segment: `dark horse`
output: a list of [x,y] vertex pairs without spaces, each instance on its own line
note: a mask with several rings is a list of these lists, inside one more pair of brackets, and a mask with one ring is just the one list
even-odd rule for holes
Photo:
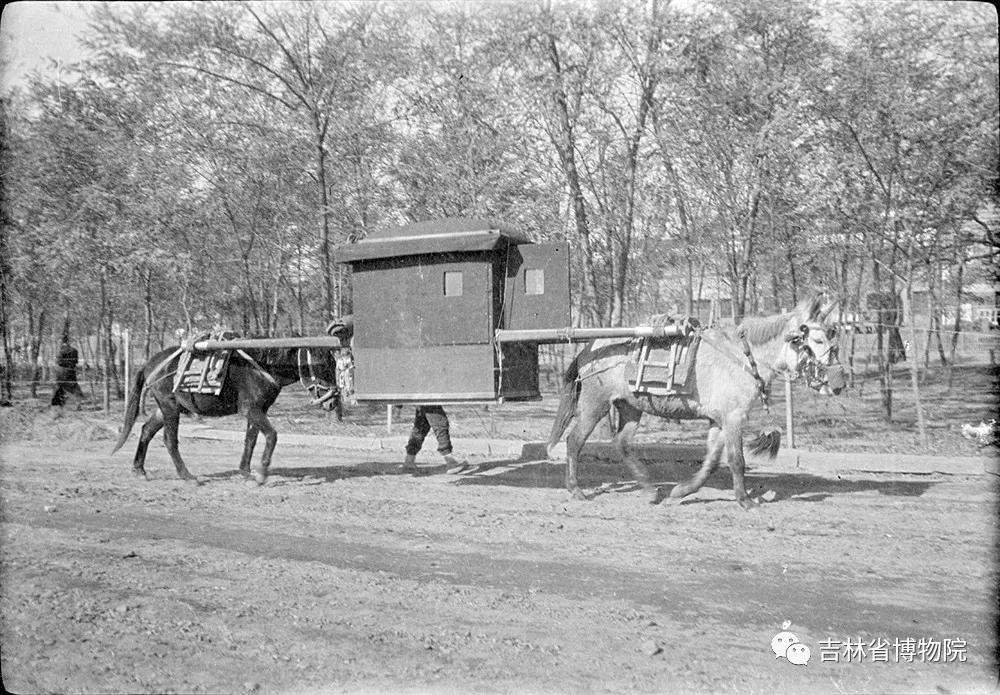
[[[163,351],[152,357],[137,373],[127,406],[122,433],[111,453],[115,453],[126,441],[139,413],[144,387],[152,394],[159,408],[143,425],[133,464],[133,474],[146,478],[145,457],[150,440],[163,427],[165,444],[181,479],[196,479],[188,470],[180,455],[178,447],[178,429],[181,412],[213,417],[242,413],[247,420],[244,448],[239,469],[245,476],[251,473],[251,459],[259,432],[264,434],[266,445],[259,464],[253,468],[252,475],[260,485],[265,482],[277,438],[276,431],[268,419],[267,412],[285,386],[301,380],[315,397],[313,402],[340,413],[340,396],[336,386],[334,360],[329,349],[313,350],[320,359],[314,359],[312,352],[305,359],[299,348],[284,348],[233,350],[229,360],[227,374],[219,394],[174,392],[174,377],[183,348],[175,347]],[[308,361],[308,373],[304,365]],[[320,391],[326,392],[317,398]]]
[[[577,483],[577,464],[584,442],[613,405],[620,416],[620,426],[613,442],[615,453],[627,463],[642,487],[657,500],[657,490],[650,484],[647,471],[630,446],[643,412],[671,419],[709,419],[707,453],[701,468],[689,481],[674,486],[669,497],[676,499],[697,491],[718,466],[724,449],[727,453],[736,499],[745,509],[753,506],[744,484],[743,428],[749,411],[766,392],[772,379],[779,373],[808,374],[810,386],[829,396],[840,392],[845,384],[842,370],[837,359],[836,331],[823,324],[833,306],[824,309],[819,295],[785,314],[761,319],[746,319],[739,327],[699,329],[701,340],[696,355],[689,390],[686,395],[655,396],[632,393],[624,373],[630,350],[629,339],[605,339],[592,342],[573,359],[564,377],[563,392],[548,444],[550,451],[575,417],[566,442],[566,487],[576,498],[585,499]],[[750,447],[755,454],[767,451],[774,458],[781,438],[777,432],[759,437]]]

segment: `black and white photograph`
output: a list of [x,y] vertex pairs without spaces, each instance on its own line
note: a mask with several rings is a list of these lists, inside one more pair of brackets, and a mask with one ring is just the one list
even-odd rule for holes
[[38,0],[4,4],[0,26],[0,669],[4,691],[18,694],[449,695],[724,694],[947,695],[1000,693],[1000,59],[997,9],[989,2],[937,0],[247,0],[98,2]]

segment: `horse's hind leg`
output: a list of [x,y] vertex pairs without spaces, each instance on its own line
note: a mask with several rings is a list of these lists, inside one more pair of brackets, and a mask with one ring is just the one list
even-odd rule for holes
[[174,408],[165,407],[161,404],[160,408],[162,413],[164,433],[164,441],[169,454],[175,466],[178,476],[185,480],[196,480],[196,477],[189,472],[179,452],[179,440],[178,433],[179,427],[180,413],[178,409]]
[[[579,456],[584,444],[597,425],[607,412],[604,408],[584,407],[581,402],[577,409],[577,413],[566,439],[566,455],[567,459],[566,480],[566,487],[575,499],[586,500],[587,498],[579,487],[577,479],[577,467]],[[606,402],[599,405],[605,406]]]
[[656,501],[657,489],[651,484],[646,466],[636,456],[632,441],[640,423],[643,412],[624,401],[617,401],[615,405],[620,417],[620,424],[619,429],[613,440],[614,449],[617,456],[626,463],[643,490],[651,496],[651,503]]
[[722,430],[717,424],[713,423],[709,430],[707,441],[707,453],[701,468],[690,480],[677,484],[670,492],[670,499],[677,499],[693,493],[699,490],[719,465],[726,440],[720,435]]
[[277,434],[270,422],[264,410],[257,406],[252,406],[247,410],[248,428],[248,434],[251,427],[263,433],[265,440],[265,447],[258,465],[252,468],[252,474],[257,483],[262,485],[266,482],[273,452],[277,441]]
[[155,435],[164,425],[163,418],[158,408],[154,412],[144,424],[141,430],[140,436],[133,462],[133,474],[139,477],[148,478],[144,468],[145,459],[149,444],[152,439]]

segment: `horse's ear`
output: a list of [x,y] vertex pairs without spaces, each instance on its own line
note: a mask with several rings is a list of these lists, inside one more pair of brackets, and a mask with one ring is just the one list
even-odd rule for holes
[[815,292],[806,298],[800,301],[795,310],[795,313],[801,322],[806,322],[814,321],[822,307],[824,294],[821,292]]
[[810,297],[807,314],[807,320],[812,321],[819,320],[823,307],[824,296],[822,292],[819,292]]
[[827,319],[834,311],[838,306],[839,303],[837,299],[833,299],[822,306],[819,312],[819,316],[818,317],[820,321],[825,323]]

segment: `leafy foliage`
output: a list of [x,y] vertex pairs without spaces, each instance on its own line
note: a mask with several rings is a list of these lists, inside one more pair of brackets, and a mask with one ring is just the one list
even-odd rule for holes
[[574,245],[575,312],[582,323],[622,324],[659,310],[697,311],[700,299],[731,297],[731,315],[789,307],[814,284],[833,286],[855,312],[870,292],[894,291],[897,280],[924,282],[941,301],[975,276],[976,258],[995,253],[996,224],[979,213],[997,194],[997,60],[995,15],[978,6],[837,4],[720,0],[677,7],[661,0],[612,4],[423,4],[231,3],[94,6],[87,57],[68,80],[36,80],[5,98],[5,276],[13,335],[39,330],[41,312],[68,315],[82,334],[120,321],[168,343],[174,331],[223,324],[253,332],[318,332],[329,316],[350,311],[349,279],[336,263],[335,248],[386,224],[451,215],[498,217],[513,222],[539,239],[569,239]]

